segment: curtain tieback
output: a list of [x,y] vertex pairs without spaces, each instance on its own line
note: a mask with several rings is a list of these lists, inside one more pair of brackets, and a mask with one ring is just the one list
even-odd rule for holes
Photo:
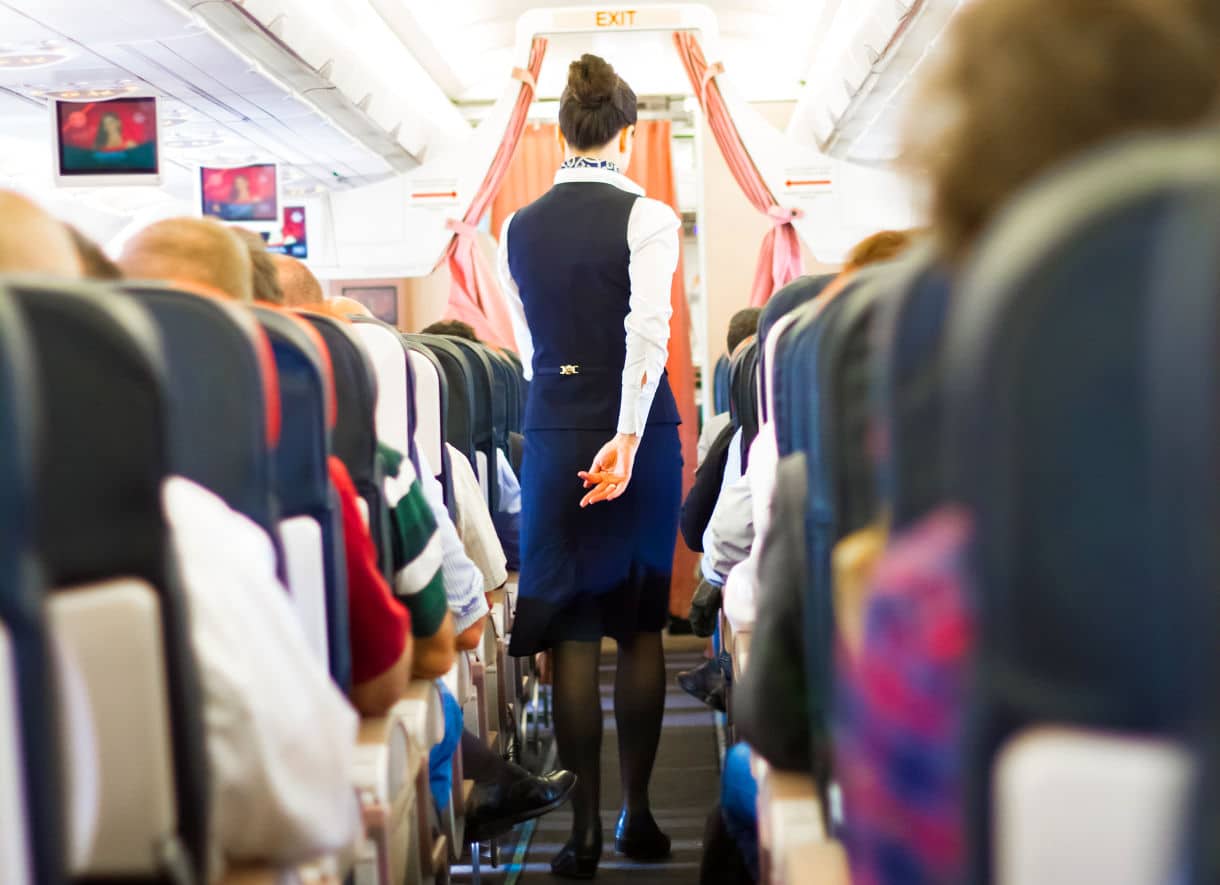
[[775,226],[780,226],[791,223],[796,219],[803,217],[805,212],[798,208],[787,209],[774,204],[766,211]]
[[725,73],[724,63],[718,62],[707,66],[703,75],[701,83],[701,95],[703,107],[705,111],[708,106],[708,96],[711,85],[716,77]]
[[535,93],[537,89],[536,79],[530,71],[522,68],[514,67],[511,74],[512,78],[518,80],[527,87],[531,93]]
[[461,237],[476,238],[478,233],[478,228],[474,225],[458,219],[450,219],[446,220],[446,228]]

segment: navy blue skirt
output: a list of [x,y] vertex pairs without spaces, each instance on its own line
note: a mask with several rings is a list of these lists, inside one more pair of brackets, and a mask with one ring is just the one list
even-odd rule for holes
[[618,499],[581,509],[578,504],[586,492],[577,473],[588,468],[597,452],[613,435],[603,430],[534,430],[526,432],[522,470],[521,557],[518,604],[509,651],[514,657],[535,654],[565,640],[596,641],[606,636],[626,640],[638,633],[662,631],[668,619],[670,583],[681,501],[682,457],[677,425],[649,425],[644,432],[627,492]]

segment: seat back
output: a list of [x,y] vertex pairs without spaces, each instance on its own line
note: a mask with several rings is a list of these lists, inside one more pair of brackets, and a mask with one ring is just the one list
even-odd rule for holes
[[388,580],[392,580],[393,569],[389,514],[385,499],[383,472],[377,450],[378,439],[376,419],[378,395],[377,376],[364,346],[349,324],[319,314],[301,313],[302,317],[313,326],[325,343],[333,370],[337,404],[337,419],[333,437],[333,453],[343,462],[367,511],[368,527],[377,550],[382,571]]
[[508,445],[508,436],[510,432],[520,432],[521,424],[520,404],[517,397],[518,390],[514,366],[501,354],[489,348],[484,349],[492,371],[494,444],[499,451],[506,452]]
[[417,422],[415,430],[415,445],[442,487],[445,504],[451,516],[457,516],[445,436],[448,397],[447,380],[436,357],[428,347],[405,338],[408,344],[415,383],[415,399],[417,411]]
[[38,547],[48,586],[55,588],[51,613],[54,625],[74,651],[88,687],[99,736],[102,769],[100,827],[86,873],[127,877],[205,876],[209,800],[201,689],[192,649],[186,600],[180,585],[161,502],[161,487],[170,470],[168,383],[157,328],[136,300],[117,297],[112,291],[84,285],[12,283],[8,291],[23,314],[32,339],[43,393],[37,516]]
[[335,492],[330,483],[327,460],[331,452],[331,438],[338,415],[329,352],[317,331],[299,316],[262,305],[254,309],[255,315],[270,340],[278,374],[284,431],[274,459],[276,487],[281,509],[280,538],[286,555],[288,586],[313,647],[327,664],[336,684],[345,689],[350,685],[351,669],[348,628],[347,583],[341,519]]
[[732,360],[730,374],[731,405],[730,414],[733,426],[742,430],[742,462],[743,472],[748,459],[749,448],[757,435],[760,424],[757,377],[758,369],[758,343],[755,339],[739,351]]
[[943,390],[941,364],[950,298],[950,278],[947,271],[933,263],[931,254],[916,258],[911,275],[896,283],[894,296],[883,305],[878,320],[878,381],[875,392],[881,444],[879,483],[890,512],[892,531],[901,531],[931,511],[945,496],[942,456]]
[[18,309],[0,287],[0,821],[0,880],[26,885],[36,882],[58,883],[63,880],[65,845],[62,823],[62,784],[58,746],[58,724],[52,668],[42,607],[44,592],[32,527],[35,519],[35,453],[38,449],[38,382],[28,332]]
[[519,420],[516,432],[519,433],[523,432],[525,406],[528,383],[525,378],[523,362],[517,353],[505,349],[502,354],[514,368],[518,394],[518,412]]
[[[1220,139],[1211,133],[1179,139],[1139,139],[1100,151],[1029,189],[987,235],[963,281],[950,318],[946,356],[948,431],[946,458],[952,493],[974,514],[976,539],[970,554],[979,635],[969,785],[974,873],[979,879],[991,874],[992,763],[1008,738],[1030,726],[1050,723],[1172,739],[1187,732],[1211,672],[1204,657],[1215,638],[1213,557],[1216,487],[1211,468],[1168,485],[1185,500],[1169,501],[1157,470],[1166,457],[1213,465],[1216,455],[1196,456],[1197,445],[1168,454],[1169,443],[1214,439],[1214,406],[1205,395],[1189,397],[1202,411],[1178,410],[1176,427],[1160,426],[1166,402],[1179,402],[1184,393],[1149,383],[1146,369],[1150,356],[1165,352],[1148,341],[1161,310],[1185,294],[1163,286],[1165,234],[1183,235],[1169,224],[1184,202],[1220,203]],[[1184,293],[1215,302],[1217,279],[1198,272],[1220,236],[1215,230],[1191,230],[1186,239],[1203,246],[1191,265],[1203,292]],[[1187,350],[1202,362],[1193,370],[1214,386],[1215,328],[1206,328],[1204,345]],[[1188,530],[1174,513],[1205,513],[1202,524]],[[1165,532],[1164,522],[1182,530],[1178,539]],[[1197,336],[1172,345],[1186,348]]]
[[713,408],[715,414],[722,414],[730,411],[730,378],[731,362],[728,354],[721,354],[715,365],[713,377]]
[[460,452],[473,466],[477,466],[475,437],[477,420],[475,412],[475,381],[472,368],[462,352],[449,337],[436,335],[412,335],[409,339],[429,349],[438,362],[445,377],[448,397],[446,412],[446,441]]
[[469,376],[472,380],[471,397],[473,408],[473,440],[476,456],[476,471],[490,508],[494,513],[498,506],[496,411],[494,387],[494,375],[489,352],[485,346],[462,338],[452,337],[450,342],[460,351],[468,366]]
[[838,277],[836,273],[814,276],[803,276],[774,293],[762,310],[760,317],[757,337],[759,344],[759,379],[761,420],[769,420],[767,409],[767,384],[770,374],[766,358],[767,350],[766,346],[772,330],[781,319],[816,298]]
[[419,468],[414,431],[417,422],[413,370],[409,356],[409,350],[396,328],[370,317],[354,317],[353,328],[365,347],[377,378],[378,394],[376,412],[377,435],[380,441],[392,447],[411,460],[418,474]]
[[272,453],[279,441],[281,421],[278,382],[270,345],[251,313],[233,302],[174,289],[156,284],[130,283],[122,288],[143,305],[155,322],[163,340],[170,395],[171,471],[208,488],[275,538],[279,517]]

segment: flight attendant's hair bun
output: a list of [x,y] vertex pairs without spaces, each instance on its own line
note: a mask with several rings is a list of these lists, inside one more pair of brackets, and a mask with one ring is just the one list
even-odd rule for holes
[[568,144],[579,151],[605,146],[624,128],[635,124],[638,118],[637,99],[635,94],[609,63],[596,55],[585,54],[570,65],[567,85],[562,95],[558,123]]

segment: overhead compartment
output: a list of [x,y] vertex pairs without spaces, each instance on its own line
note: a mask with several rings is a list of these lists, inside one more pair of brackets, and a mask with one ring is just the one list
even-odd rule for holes
[[789,130],[791,135],[832,157],[858,163],[883,164],[896,158],[903,114],[919,69],[933,51],[953,16],[967,0],[840,0],[822,43]]

